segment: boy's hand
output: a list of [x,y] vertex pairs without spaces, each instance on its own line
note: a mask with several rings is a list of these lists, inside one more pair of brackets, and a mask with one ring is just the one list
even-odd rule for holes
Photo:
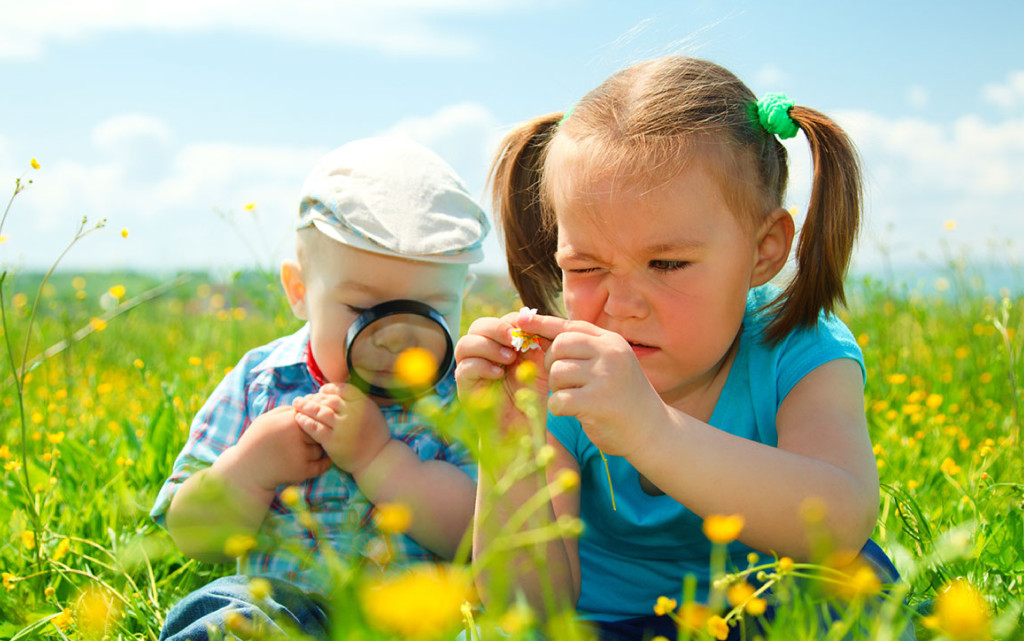
[[257,417],[243,433],[237,443],[231,449],[234,455],[225,459],[225,464],[230,465],[229,475],[249,486],[272,494],[281,485],[296,484],[324,473],[330,466],[330,459],[325,456],[322,447],[300,429],[296,422],[294,409],[290,406],[279,406]]
[[630,344],[621,335],[584,321],[571,321],[551,316],[531,315],[518,320],[518,324],[525,331],[539,335],[552,341],[545,354],[549,388],[548,409],[553,415],[576,417],[592,442],[605,453],[628,457],[647,442],[650,435],[643,431],[666,423],[669,409],[650,382]]
[[[512,403],[516,390],[528,384],[534,387],[541,399],[546,399],[548,386],[543,349],[532,349],[519,353],[514,346],[512,330],[522,326],[519,320],[533,315],[522,312],[512,312],[500,318],[483,317],[473,321],[466,335],[458,341],[455,349],[456,367],[455,374],[459,396],[464,403],[471,403],[474,395],[483,392],[497,383],[502,383],[509,402],[510,413],[503,417],[504,428],[521,418]],[[525,365],[532,370],[531,376],[520,379],[515,374],[518,368]],[[543,340],[542,347],[550,342]]]
[[355,476],[371,463],[391,440],[391,434],[380,408],[358,388],[349,384],[336,385],[330,383],[323,386],[319,393],[295,399],[296,421],[306,434],[321,445],[334,464],[346,472]]

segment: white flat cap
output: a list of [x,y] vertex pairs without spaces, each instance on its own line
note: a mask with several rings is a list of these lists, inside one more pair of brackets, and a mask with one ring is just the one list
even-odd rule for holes
[[377,137],[357,140],[343,145],[324,156],[308,176],[302,189],[297,230],[312,226],[336,241],[371,252],[431,262],[454,263],[476,263],[483,259],[482,242],[491,228],[482,209],[471,196],[453,169],[431,150],[409,139],[398,137]]

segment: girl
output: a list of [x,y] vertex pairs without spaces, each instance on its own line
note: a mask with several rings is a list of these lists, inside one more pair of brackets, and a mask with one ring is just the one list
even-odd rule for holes
[[[853,145],[842,130],[823,114],[772,94],[761,101],[729,71],[706,61],[672,56],[641,63],[612,76],[565,114],[551,114],[522,124],[505,138],[492,170],[494,208],[503,226],[510,273],[525,304],[540,311],[476,320],[456,348],[458,389],[463,398],[500,380],[511,395],[518,384],[511,374],[524,359],[540,365],[541,397],[548,400],[547,440],[555,454],[548,481],[567,470],[580,474],[580,491],[558,495],[549,503],[549,518],[581,517],[584,535],[549,544],[543,581],[523,563],[514,570],[517,587],[536,605],[542,604],[547,583],[585,618],[595,621],[603,638],[641,638],[656,633],[674,637],[671,620],[651,613],[659,595],[679,595],[685,574],[698,577],[697,600],[708,598],[710,544],[701,529],[705,516],[741,514],[746,526],[728,550],[731,567],[745,568],[750,552],[809,560],[815,552],[800,511],[816,504],[835,549],[859,551],[887,583],[896,579],[895,569],[868,538],[877,518],[879,483],[863,410],[864,365],[856,340],[831,312],[844,301],[843,281],[859,223],[861,196],[860,170]],[[787,180],[787,153],[778,138],[794,135],[803,130],[813,154],[814,176],[809,208],[797,246],[796,276],[782,292],[768,283],[786,264],[795,235],[793,217],[781,206]],[[503,494],[490,522],[477,518],[474,554],[485,552],[500,523],[539,488],[536,479]],[[520,353],[513,349],[513,329],[538,335],[545,349]],[[479,497],[487,496],[493,473],[481,468]],[[568,319],[555,316],[560,293]]]

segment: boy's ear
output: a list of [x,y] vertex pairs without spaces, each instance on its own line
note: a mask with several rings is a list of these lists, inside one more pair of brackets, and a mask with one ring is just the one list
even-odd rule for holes
[[294,315],[299,319],[304,320],[308,320],[305,298],[306,294],[306,288],[303,281],[302,274],[302,267],[295,261],[284,261],[281,267],[281,282]]
[[795,225],[792,215],[785,209],[780,208],[771,212],[760,229],[756,251],[754,267],[751,279],[751,287],[755,287],[768,282],[780,272],[788,259],[795,234]]

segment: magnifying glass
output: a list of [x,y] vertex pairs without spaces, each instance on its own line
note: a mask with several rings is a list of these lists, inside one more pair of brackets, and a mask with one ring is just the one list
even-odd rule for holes
[[349,328],[346,339],[347,359],[350,381],[369,395],[398,400],[412,399],[427,393],[449,374],[454,365],[454,345],[445,318],[432,307],[419,301],[401,299],[381,303],[362,312]]

